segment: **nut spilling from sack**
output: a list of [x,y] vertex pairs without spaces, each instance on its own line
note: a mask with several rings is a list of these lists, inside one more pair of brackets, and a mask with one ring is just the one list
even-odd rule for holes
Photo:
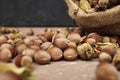
[[120,0],[78,0],[74,1],[81,9],[87,13],[91,13],[95,12],[102,11],[112,8],[120,4]]

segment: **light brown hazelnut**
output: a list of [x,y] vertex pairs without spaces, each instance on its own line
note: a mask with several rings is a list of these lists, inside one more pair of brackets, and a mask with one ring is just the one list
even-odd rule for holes
[[98,42],[102,42],[102,36],[98,35],[100,34],[94,33],[90,33],[87,37],[89,38],[93,38],[94,39]]
[[48,41],[44,34],[38,34],[36,35],[38,39],[42,40],[42,42],[47,42]]
[[31,67],[32,65],[33,60],[32,59],[30,56],[23,56],[21,60],[21,63],[19,63],[23,66],[27,67]]
[[12,54],[10,50],[6,48],[2,49],[0,49],[0,61],[9,62],[10,62],[12,58]]
[[63,53],[61,49],[57,47],[52,47],[48,49],[48,53],[51,55],[51,59],[54,60],[60,60],[62,57]]
[[8,38],[14,40],[16,38],[14,33],[9,33],[7,36]]
[[53,32],[50,28],[46,28],[44,31],[44,34],[48,41],[51,41],[53,36]]
[[33,58],[36,52],[34,49],[26,48],[28,49],[25,49],[22,53],[22,55],[28,56],[32,58]]
[[4,36],[0,36],[0,45],[6,42],[7,42],[7,38]]
[[111,62],[112,60],[112,59],[111,55],[107,54],[106,52],[102,52],[101,54],[100,52],[99,59],[100,61],[104,61]]
[[106,36],[104,36],[102,41],[103,43],[108,42],[110,42],[110,37]]
[[64,50],[64,55],[63,55],[66,60],[73,60],[77,59],[77,54],[78,56],[76,49],[74,48],[68,47],[68,48]]
[[33,35],[34,35],[34,32],[32,28],[29,28],[26,33],[28,36]]
[[47,51],[43,50],[40,50],[36,52],[34,56],[35,62],[39,64],[45,64],[50,63],[51,57],[49,53]]
[[79,33],[77,33],[73,32],[69,34],[67,38],[69,40],[76,43],[80,42],[81,37]]
[[22,54],[22,52],[28,47],[24,44],[19,44],[16,46],[16,50],[18,54]]
[[87,43],[91,45],[95,45],[96,44],[96,40],[93,38],[88,38],[86,39],[86,43]]
[[39,49],[41,48],[37,45],[33,45],[28,47],[37,51],[41,50]]
[[44,42],[40,47],[41,49],[46,50],[53,44],[50,42]]
[[84,43],[77,46],[77,48],[78,55],[79,55],[81,59],[85,60],[89,60],[93,58],[94,52],[94,51],[91,45],[87,43]]
[[95,71],[97,80],[118,80],[118,72],[115,67],[111,64],[107,62],[100,62],[97,66],[97,67]]
[[74,42],[69,42],[67,43],[68,47],[75,48],[76,49],[77,48],[77,44]]

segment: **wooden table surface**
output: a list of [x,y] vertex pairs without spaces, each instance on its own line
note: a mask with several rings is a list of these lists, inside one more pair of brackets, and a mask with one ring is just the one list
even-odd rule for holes
[[[53,61],[49,64],[43,65],[39,65],[34,63],[33,66],[34,64],[35,69],[33,73],[36,77],[36,79],[34,80],[95,80],[95,72],[96,66],[98,63],[98,61],[97,60],[87,61],[83,61],[79,59],[75,60],[77,61],[67,61],[63,60],[54,62]],[[43,32],[44,28],[43,27],[41,28],[37,27],[32,29],[35,31],[35,34]],[[24,34],[28,28],[28,27],[26,28],[20,28],[20,29]],[[59,27],[55,27],[57,28],[51,28],[54,30]],[[118,79],[120,80],[120,78]]]

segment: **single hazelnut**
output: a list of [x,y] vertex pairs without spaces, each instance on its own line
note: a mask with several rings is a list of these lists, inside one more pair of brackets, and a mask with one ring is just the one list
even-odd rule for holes
[[48,49],[48,53],[51,55],[51,59],[54,60],[60,60],[62,57],[63,53],[61,49],[57,47],[52,47]]
[[73,32],[69,34],[67,38],[69,40],[76,43],[80,42],[81,37],[79,33],[77,33]]
[[5,48],[10,50],[11,52],[12,58],[16,56],[15,48],[11,45],[7,43],[3,43],[5,44],[2,44],[0,48],[2,49],[6,49]]
[[36,35],[38,39],[42,40],[42,42],[47,42],[48,41],[44,34],[38,34]]
[[110,42],[110,37],[106,36],[104,36],[102,41],[103,43],[108,42]]
[[50,42],[44,42],[40,47],[41,49],[46,50],[53,44]]
[[89,38],[93,38],[94,39],[98,42],[102,42],[102,36],[98,35],[100,34],[94,33],[90,33],[87,37]]
[[63,55],[66,60],[73,60],[77,59],[77,54],[78,56],[76,49],[74,48],[68,47],[68,48],[64,50],[64,54]]
[[99,59],[100,61],[104,61],[111,62],[112,60],[112,59],[111,55],[107,54],[106,52],[102,52],[101,54],[100,52]]
[[44,34],[48,41],[51,41],[53,36],[53,32],[52,29],[48,28],[47,27],[44,31]]
[[62,34],[66,37],[67,37],[70,31],[70,29],[68,28],[58,28],[57,31],[58,33]]
[[23,66],[27,67],[31,67],[33,61],[31,57],[29,56],[23,56],[21,60],[21,63],[19,63]]
[[17,67],[21,67],[21,65],[22,67],[21,62],[23,55],[20,54],[16,56],[13,61],[14,63]]
[[50,63],[51,57],[49,53],[47,51],[43,50],[40,50],[36,52],[34,56],[35,62],[39,64],[45,64]]
[[41,50],[39,49],[41,48],[37,45],[33,45],[28,47],[37,51]]
[[31,39],[25,38],[24,41],[25,45],[29,46],[33,44],[33,41]]
[[4,36],[0,36],[0,45],[6,42],[7,42],[7,38]]
[[111,64],[107,62],[101,61],[103,62],[100,62],[97,66],[95,71],[97,80],[117,80],[118,78],[118,72],[115,67]]
[[82,43],[84,44],[79,44],[77,47],[77,51],[79,56],[80,56],[81,59],[85,60],[89,60],[93,58],[94,52],[94,51],[91,45],[87,43]]
[[77,44],[74,42],[69,42],[67,43],[68,47],[75,48],[76,49],[77,48]]
[[34,35],[34,32],[32,28],[29,28],[26,33],[28,36],[33,35]]
[[9,62],[10,62],[12,58],[12,54],[10,50],[6,48],[2,49],[0,49],[0,61]]
[[33,58],[36,52],[34,49],[26,48],[28,49],[25,49],[22,53],[22,55],[28,56],[32,58]]
[[24,44],[19,44],[16,46],[16,50],[18,54],[22,54],[22,52],[28,47]]
[[7,36],[8,38],[14,40],[16,38],[14,33],[9,33]]
[[95,45],[96,44],[96,40],[93,38],[88,38],[86,39],[86,43],[87,43],[91,45]]
[[57,47],[61,49],[65,49],[68,45],[68,44],[70,41],[65,38],[57,38],[55,39],[53,44]]

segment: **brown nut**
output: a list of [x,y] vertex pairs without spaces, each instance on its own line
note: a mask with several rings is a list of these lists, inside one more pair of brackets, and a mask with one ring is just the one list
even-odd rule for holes
[[69,34],[67,38],[69,40],[76,43],[80,42],[81,37],[79,33],[77,33],[73,32]]
[[64,58],[64,59],[69,60],[73,60],[77,59],[77,54],[78,56],[76,49],[74,48],[68,47],[68,48],[64,50],[64,56],[63,54]]
[[102,41],[103,43],[107,42],[111,42],[110,39],[110,37],[106,36],[104,36]]
[[4,36],[0,36],[0,45],[6,42],[7,42],[7,38]]
[[28,46],[30,47],[30,48],[35,50],[38,51],[40,50],[40,47],[37,45]]
[[96,44],[96,40],[93,38],[87,38],[85,42],[91,45],[95,45]]
[[32,65],[33,60],[32,59],[30,56],[23,56],[21,60],[21,63],[19,63],[23,66],[27,67],[31,67]]
[[93,38],[94,39],[98,42],[102,42],[102,36],[98,35],[100,34],[94,33],[90,33],[87,37],[89,38]]
[[14,63],[17,67],[21,67],[21,65],[22,67],[21,62],[23,55],[20,54],[15,57],[13,63],[14,61]]
[[51,58],[50,54],[46,51],[44,50],[40,50],[36,52],[34,56],[35,62],[39,64],[46,64],[50,62]]
[[61,49],[57,47],[52,47],[48,49],[48,53],[51,55],[51,59],[57,61],[55,60],[60,60],[62,57],[63,53]]
[[28,47],[24,44],[19,44],[16,46],[16,50],[18,54],[22,54],[22,52]]
[[53,36],[53,33],[51,29],[50,28],[46,28],[44,31],[44,36],[48,39],[46,40],[51,41]]
[[14,57],[16,56],[15,49],[13,46],[7,43],[3,43],[5,44],[2,44],[0,48],[3,49],[5,48],[10,50],[13,58]]
[[117,80],[118,78],[118,73],[115,67],[111,64],[107,62],[101,62],[97,65],[96,72],[95,70],[97,80]]
[[29,28],[26,33],[28,36],[33,35],[34,35],[34,32],[32,28]]
[[41,49],[46,50],[53,44],[50,42],[44,42],[40,47]]
[[26,48],[28,49],[25,49],[22,53],[22,55],[28,56],[32,58],[33,58],[36,52],[34,49]]
[[10,50],[5,48],[4,49],[0,49],[0,61],[9,62],[10,62],[12,58],[12,54]]
[[112,60],[112,59],[111,55],[107,54],[106,52],[102,52],[101,54],[100,52],[99,59],[100,61],[104,61],[111,62]]

